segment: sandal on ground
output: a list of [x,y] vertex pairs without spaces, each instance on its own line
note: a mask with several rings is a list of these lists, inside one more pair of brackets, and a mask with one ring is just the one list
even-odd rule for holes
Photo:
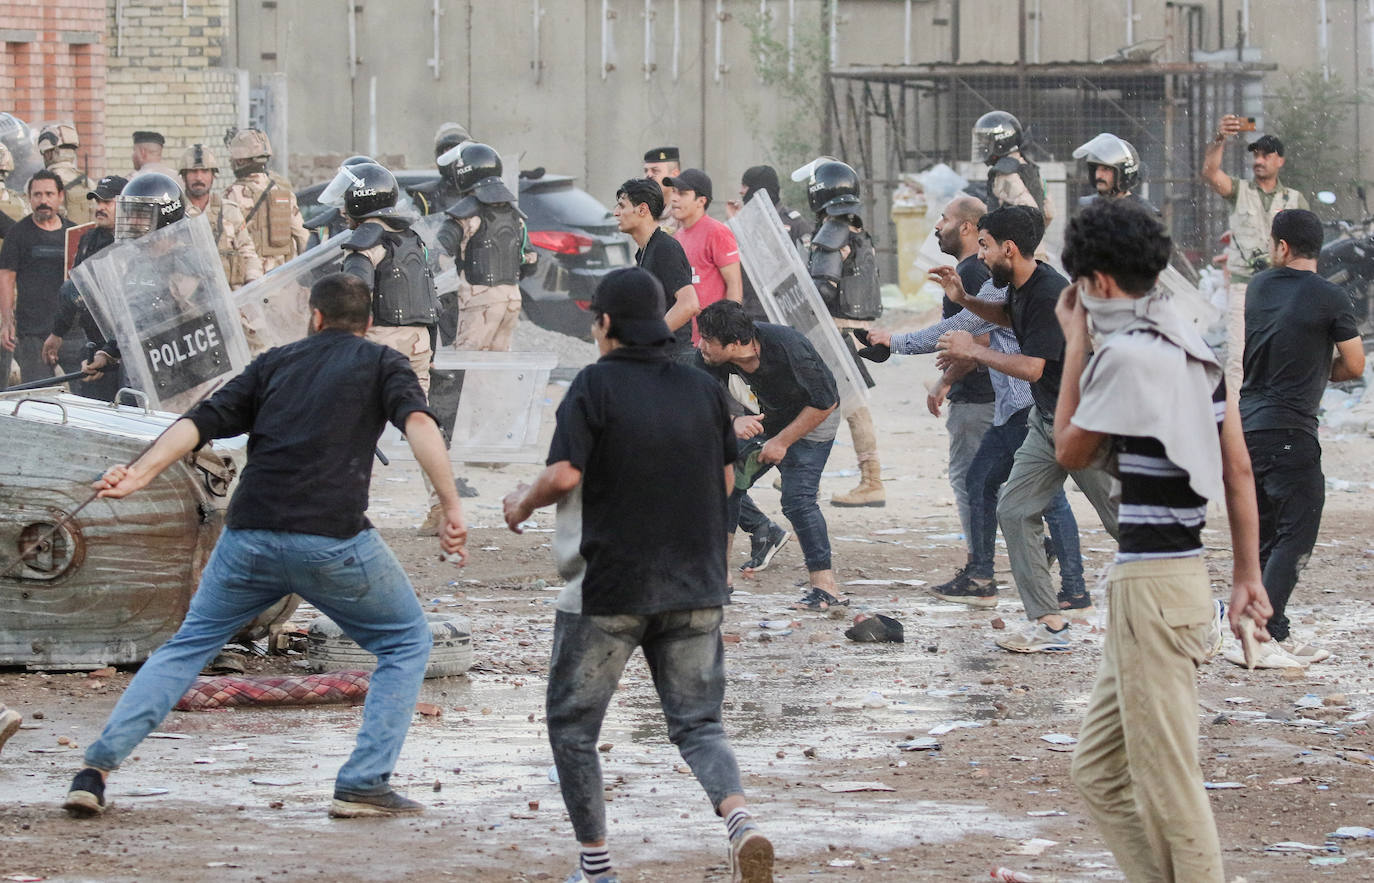
[[849,601],[840,599],[825,590],[812,585],[807,592],[792,606],[796,609],[803,609],[815,611],[824,611],[837,606],[848,606]]

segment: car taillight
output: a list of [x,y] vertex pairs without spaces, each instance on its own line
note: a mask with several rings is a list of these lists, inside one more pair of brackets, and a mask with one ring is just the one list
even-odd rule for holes
[[587,253],[595,244],[595,240],[587,236],[576,233],[564,231],[530,231],[528,235],[531,244],[560,254],[574,255]]
[[590,300],[574,300],[574,303],[581,309],[589,311],[590,309]]

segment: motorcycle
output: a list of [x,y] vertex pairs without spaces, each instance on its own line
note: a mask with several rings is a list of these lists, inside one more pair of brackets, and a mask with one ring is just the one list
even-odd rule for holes
[[[1341,220],[1326,223],[1337,230],[1338,235],[1323,246],[1319,254],[1317,273],[1340,288],[1350,297],[1361,338],[1374,337],[1374,299],[1371,289],[1374,284],[1374,216],[1369,213],[1364,186],[1358,186],[1357,192],[1366,216],[1358,222]],[[1318,202],[1331,206],[1336,200],[1335,193],[1322,191],[1317,194]]]

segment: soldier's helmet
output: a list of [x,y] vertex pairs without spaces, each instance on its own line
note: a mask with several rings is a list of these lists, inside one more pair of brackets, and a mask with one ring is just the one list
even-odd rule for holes
[[1073,158],[1085,160],[1091,174],[1094,166],[1106,166],[1114,168],[1116,172],[1113,193],[1126,193],[1132,190],[1139,184],[1141,169],[1141,161],[1138,153],[1131,143],[1113,134],[1103,132],[1074,150]]
[[499,178],[504,170],[501,159],[496,150],[484,143],[469,141],[450,151],[438,158],[438,163],[446,172],[451,184],[459,193],[468,193],[480,182],[493,177]]
[[993,165],[1000,159],[1022,147],[1022,127],[1016,117],[1007,112],[998,110],[985,113],[976,121],[972,131],[972,156],[975,161],[981,160],[988,165]]
[[807,182],[808,203],[813,213],[840,216],[855,213],[860,203],[860,181],[858,173],[850,166],[835,159],[815,165]]
[[15,165],[13,157],[8,147],[7,147],[0,141],[0,180],[15,170]]
[[259,129],[248,128],[235,131],[226,141],[231,161],[235,168],[249,164],[266,162],[272,155],[270,140],[266,134]]
[[74,126],[66,123],[54,123],[43,126],[40,132],[36,143],[40,152],[46,152],[57,148],[78,149],[80,145],[78,132]]
[[399,189],[394,174],[376,162],[369,162],[341,168],[341,173],[349,175],[351,180],[343,195],[345,214],[354,221],[390,214],[396,205]]
[[436,159],[451,149],[465,142],[473,140],[466,128],[455,122],[444,122],[437,128],[435,135],[435,155]]
[[169,176],[159,173],[146,173],[132,178],[116,199],[115,239],[120,240],[135,239],[180,220],[185,216],[185,204],[182,190],[179,184]]
[[190,146],[183,152],[178,172],[184,173],[190,170],[210,170],[218,175],[219,167],[217,157],[207,145],[199,143]]

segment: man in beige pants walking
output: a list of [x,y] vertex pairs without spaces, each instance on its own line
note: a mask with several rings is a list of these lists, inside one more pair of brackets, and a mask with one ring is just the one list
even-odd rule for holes
[[1108,580],[1109,625],[1099,674],[1080,733],[1070,775],[1128,880],[1223,883],[1220,847],[1199,767],[1196,668],[1219,649],[1226,605],[1212,599],[1201,536],[1209,500],[1225,496],[1233,548],[1232,628],[1240,637],[1244,615],[1262,624],[1271,613],[1258,565],[1258,519],[1253,478],[1235,396],[1229,396],[1219,363],[1202,339],[1153,288],[1170,255],[1171,241],[1155,217],[1139,207],[1116,199],[1089,206],[1069,223],[1062,260],[1074,284],[1064,289],[1055,311],[1065,336],[1065,356],[1054,429],[1055,457],[1065,469],[1081,469],[1106,452],[1115,459],[1120,480],[1119,551]]

